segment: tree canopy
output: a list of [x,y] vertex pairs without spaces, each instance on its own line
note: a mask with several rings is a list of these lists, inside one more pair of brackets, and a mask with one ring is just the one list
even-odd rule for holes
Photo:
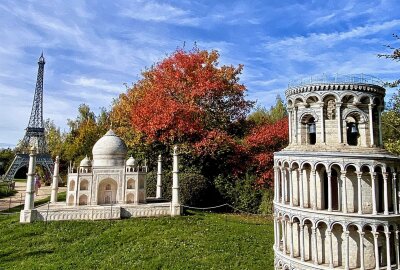
[[136,83],[126,94],[120,97],[121,103],[126,100],[131,101],[131,122],[134,129],[145,134],[150,141],[158,141],[174,143],[191,142],[198,141],[209,132],[215,130],[221,130],[228,131],[233,122],[245,118],[252,105],[251,101],[245,100],[245,86],[239,83],[239,75],[244,67],[223,66],[219,67],[218,61],[219,55],[216,51],[201,50],[195,48],[190,51],[185,51],[181,49],[176,50],[172,55],[143,72],[143,78]]
[[[400,134],[400,88],[398,88],[388,103],[386,110],[382,115],[382,128],[383,140],[385,148],[389,151],[395,154],[400,155],[400,142],[399,138]],[[396,48],[391,45],[386,45],[392,52],[385,54],[380,54],[377,56],[396,61],[400,61],[400,48]],[[400,78],[393,81],[385,83],[387,87],[399,87],[400,83]],[[400,36],[395,34],[393,35],[396,40],[400,40]]]

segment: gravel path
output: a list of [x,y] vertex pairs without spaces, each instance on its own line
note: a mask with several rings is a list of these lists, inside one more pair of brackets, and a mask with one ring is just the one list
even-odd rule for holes
[[[15,182],[15,190],[17,190],[17,193],[12,196],[0,199],[0,211],[6,210],[10,208],[11,208],[24,204],[26,187],[26,182]],[[35,201],[43,199],[51,195],[51,186],[48,186],[42,185],[42,187],[40,188],[37,196],[35,196]],[[59,187],[59,191],[57,192],[61,192],[66,191],[66,187]]]

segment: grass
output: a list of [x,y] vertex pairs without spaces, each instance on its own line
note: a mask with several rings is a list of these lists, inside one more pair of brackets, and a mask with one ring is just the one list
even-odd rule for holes
[[10,190],[8,186],[8,183],[4,183],[0,182],[0,198],[3,198],[8,197],[15,194],[16,193],[18,192],[14,190]]
[[[24,207],[24,201],[22,201],[22,204],[2,211],[0,211],[0,215],[2,213],[13,213],[20,212]],[[36,207],[40,205],[44,204],[50,201],[50,196],[47,197],[34,202],[34,206]],[[66,192],[62,192],[58,193],[58,201],[65,201],[66,199]],[[1,267],[0,270],[2,270]]]
[[169,217],[153,218],[136,218],[113,221],[64,221],[44,223],[38,222],[31,224],[19,224],[19,215],[0,215],[0,269],[182,269],[273,269],[273,224],[270,218],[228,214],[219,214],[192,212],[188,215],[173,218]]

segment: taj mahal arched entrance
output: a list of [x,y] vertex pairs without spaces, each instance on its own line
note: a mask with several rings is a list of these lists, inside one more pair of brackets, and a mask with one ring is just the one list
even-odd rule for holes
[[98,194],[98,204],[114,204],[118,201],[116,200],[117,196],[117,183],[114,179],[108,178],[103,180],[99,183]]

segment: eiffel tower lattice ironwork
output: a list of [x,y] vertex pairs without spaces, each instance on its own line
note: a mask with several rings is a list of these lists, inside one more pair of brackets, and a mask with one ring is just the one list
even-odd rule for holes
[[28,165],[29,161],[29,148],[34,145],[38,152],[36,163],[44,168],[48,177],[52,175],[52,169],[54,164],[48,151],[47,145],[45,137],[45,132],[43,118],[43,83],[45,59],[44,60],[43,51],[38,61],[38,70],[37,79],[31,114],[27,128],[24,137],[20,142],[16,149],[16,155],[12,163],[4,176],[4,180],[12,180],[19,169]]

